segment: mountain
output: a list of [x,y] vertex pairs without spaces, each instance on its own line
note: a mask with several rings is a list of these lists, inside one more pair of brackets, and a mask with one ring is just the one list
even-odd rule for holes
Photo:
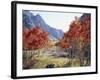
[[85,17],[90,17],[92,15],[89,13],[84,13],[80,18],[81,23],[83,20],[84,22]]
[[50,36],[49,34],[50,39],[56,40],[57,39],[62,39],[63,35],[64,37],[64,32],[62,30],[58,29],[52,27],[47,24],[46,23],[39,14],[35,15],[32,13],[28,11],[25,11],[24,9],[23,14],[23,26],[29,29],[31,29],[37,26],[41,28],[43,30],[49,32]]

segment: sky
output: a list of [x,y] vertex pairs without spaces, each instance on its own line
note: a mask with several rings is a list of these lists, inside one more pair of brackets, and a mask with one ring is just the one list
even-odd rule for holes
[[51,12],[37,11],[29,11],[35,15],[40,14],[40,15],[46,23],[52,27],[54,27],[54,28],[63,30],[65,32],[69,30],[69,26],[74,19],[75,21],[75,17],[79,17],[82,16],[82,13],[73,13],[65,12],[67,13],[63,12]]

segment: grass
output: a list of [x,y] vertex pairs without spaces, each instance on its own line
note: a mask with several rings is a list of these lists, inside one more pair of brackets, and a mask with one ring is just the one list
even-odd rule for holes
[[31,57],[32,58],[27,60],[24,62],[28,61],[28,64],[24,64],[29,67],[27,68],[30,69],[34,69],[47,68],[45,67],[49,64],[54,64],[54,68],[58,68],[67,67],[79,67],[80,65],[80,61],[77,59],[70,59],[66,57],[60,57],[52,56],[48,55],[50,56],[44,55],[42,55],[38,56],[34,55]]
[[80,65],[80,61],[77,59],[70,59],[62,57],[46,56],[32,56],[31,61],[27,61],[30,63],[26,65],[29,65],[28,67],[30,68],[28,69],[34,69],[47,68],[45,67],[49,64],[54,64],[54,68],[58,68],[67,67],[79,67]]
[[38,62],[31,68],[44,68],[49,64],[54,64],[54,67],[61,67],[68,63],[69,61],[69,59],[65,58],[57,57],[59,58],[52,56],[42,56],[38,57],[32,57],[38,60]]

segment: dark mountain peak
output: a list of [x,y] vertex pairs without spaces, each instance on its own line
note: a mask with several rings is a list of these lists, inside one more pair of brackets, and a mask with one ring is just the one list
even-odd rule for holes
[[38,14],[34,17],[40,22],[45,23],[45,22],[41,16],[42,15]]
[[40,14],[38,14],[35,16],[41,18]]
[[29,16],[30,17],[35,15],[33,14],[29,11],[27,10],[23,10],[23,15]]
[[83,20],[84,22],[84,20],[87,16],[91,16],[91,14],[89,13],[84,13],[80,18],[81,23]]

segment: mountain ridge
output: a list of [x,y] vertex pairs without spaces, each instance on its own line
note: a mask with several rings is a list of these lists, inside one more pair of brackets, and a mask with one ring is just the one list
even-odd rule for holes
[[50,34],[50,36],[54,37],[56,39],[62,39],[64,35],[64,32],[62,30],[54,28],[47,24],[40,15],[40,14],[35,15],[32,13],[28,11],[23,11],[23,26],[29,29],[31,29],[37,26],[44,30],[45,31],[49,32]]

